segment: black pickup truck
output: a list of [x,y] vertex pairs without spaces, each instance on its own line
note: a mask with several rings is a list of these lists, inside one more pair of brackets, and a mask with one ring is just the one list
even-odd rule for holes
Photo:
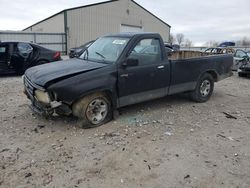
[[200,52],[178,51],[170,53],[166,53],[163,41],[160,35],[156,33],[125,33],[113,35],[105,36],[98,39],[79,57],[61,62],[33,67],[26,71],[24,77],[25,93],[32,103],[31,107],[37,112],[43,114],[51,114],[68,115],[72,114],[80,119],[84,128],[88,128],[98,126],[112,120],[114,110],[121,107],[173,94],[186,92],[190,94],[192,100],[199,102],[206,102],[212,94],[214,87],[214,83],[232,75],[231,68],[233,64],[233,59],[232,55],[212,55]]

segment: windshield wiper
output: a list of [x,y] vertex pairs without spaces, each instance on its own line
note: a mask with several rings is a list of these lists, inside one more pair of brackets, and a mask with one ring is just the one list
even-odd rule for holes
[[104,61],[106,58],[105,56],[98,52],[95,52],[95,53],[103,58]]
[[85,58],[84,56],[85,61],[86,60],[89,60],[88,59],[89,54],[88,49],[88,48],[85,49],[86,53],[86,59]]

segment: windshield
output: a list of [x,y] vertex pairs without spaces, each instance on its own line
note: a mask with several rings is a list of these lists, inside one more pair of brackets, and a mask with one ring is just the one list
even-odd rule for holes
[[109,37],[104,37],[96,40],[80,57],[80,59],[88,60],[93,61],[109,63],[113,63],[116,62],[121,53],[129,40],[129,38]]

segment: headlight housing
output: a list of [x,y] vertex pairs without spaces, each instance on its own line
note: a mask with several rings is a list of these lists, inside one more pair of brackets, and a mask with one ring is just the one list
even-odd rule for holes
[[48,92],[43,91],[39,90],[35,90],[35,96],[38,101],[43,103],[48,104],[51,102]]

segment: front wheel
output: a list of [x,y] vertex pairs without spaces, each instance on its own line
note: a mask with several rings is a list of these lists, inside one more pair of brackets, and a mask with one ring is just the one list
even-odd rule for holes
[[112,119],[112,115],[111,104],[106,95],[102,93],[96,93],[86,96],[74,104],[72,110],[73,108],[73,114],[79,118],[80,122],[82,128],[94,128],[106,123]]
[[193,101],[198,102],[204,102],[208,101],[211,96],[213,92],[214,86],[214,80],[212,76],[210,74],[206,73],[199,79],[199,80],[196,87],[194,91],[190,92],[190,96]]

